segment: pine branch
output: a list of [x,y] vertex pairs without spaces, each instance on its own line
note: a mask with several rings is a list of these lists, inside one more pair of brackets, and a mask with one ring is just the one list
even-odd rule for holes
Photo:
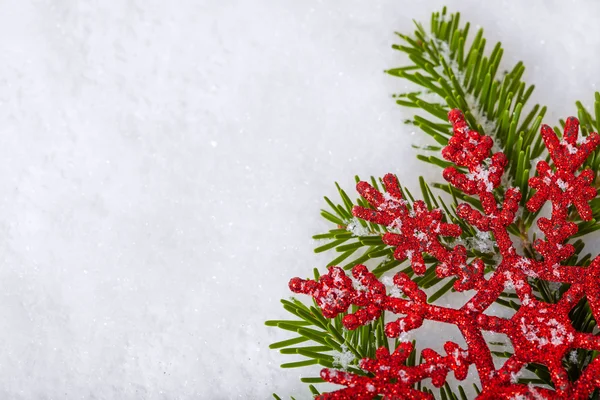
[[[465,46],[469,39],[470,23],[460,25],[460,13],[447,15],[445,7],[441,13],[433,13],[431,21],[431,28],[428,33],[419,22],[415,22],[416,30],[412,36],[396,33],[403,43],[392,47],[407,54],[413,64],[385,71],[391,75],[406,79],[421,87],[421,91],[397,95],[396,100],[399,105],[417,109],[421,113],[406,121],[419,127],[439,144],[445,147],[451,135],[450,126],[447,121],[447,112],[455,107],[462,110],[470,126],[481,133],[491,136],[510,161],[505,178],[506,182],[521,189],[523,206],[526,200],[532,160],[541,156],[544,148],[539,132],[541,122],[547,108],[534,105],[525,116],[521,114],[534,89],[534,85],[528,86],[521,78],[525,69],[520,61],[512,69],[498,73],[503,51],[500,43],[496,44],[489,56],[485,53],[486,41],[481,28],[476,34],[469,48]],[[446,168],[450,164],[433,155],[419,154],[418,159]],[[531,225],[535,217],[525,209],[522,216],[522,236]],[[433,185],[449,193],[448,185]],[[477,202],[472,197],[460,199],[472,204]]]
[[[433,13],[429,32],[417,21],[415,33],[410,36],[397,33],[403,42],[392,47],[407,54],[412,64],[385,72],[412,82],[420,89],[394,96],[399,105],[414,109],[418,112],[407,122],[415,125],[434,139],[437,144],[420,147],[419,159],[444,168],[451,164],[429,152],[439,153],[451,136],[451,127],[446,120],[450,108],[462,109],[471,128],[493,137],[497,146],[510,160],[504,178],[505,184],[494,191],[499,199],[510,185],[521,189],[521,216],[509,229],[510,233],[523,239],[525,256],[534,257],[529,231],[539,212],[531,213],[523,206],[528,199],[528,180],[533,173],[537,160],[543,159],[552,164],[538,131],[547,108],[537,104],[532,107],[525,106],[535,88],[521,80],[525,68],[520,61],[510,70],[499,72],[503,50],[498,42],[486,56],[486,41],[480,28],[468,48],[470,24],[460,24],[460,13],[448,15],[444,7],[442,13]],[[345,358],[344,368],[356,374],[366,374],[356,366],[359,359],[365,357],[372,358],[378,346],[390,347],[399,343],[389,343],[383,332],[384,316],[369,325],[350,331],[342,328],[341,320],[345,313],[332,320],[324,318],[316,303],[309,307],[296,299],[282,300],[284,308],[296,317],[291,320],[265,322],[269,325],[296,333],[295,337],[270,345],[282,353],[299,355],[304,359],[283,364],[283,369],[318,364],[329,368],[340,365],[340,360]],[[452,289],[453,280],[435,276],[435,259],[425,257],[426,273],[415,279],[412,269],[393,258],[393,248],[383,243],[381,236],[388,231],[387,227],[352,217],[353,206],[371,207],[362,197],[352,201],[346,192],[336,184],[340,198],[337,204],[325,196],[328,208],[320,214],[334,225],[329,231],[312,237],[322,241],[314,252],[335,251],[336,256],[326,265],[340,265],[347,270],[358,264],[374,262],[372,271],[378,278],[389,271],[399,267],[423,289],[436,287],[437,291],[428,297],[429,304]],[[458,202],[465,202],[480,210],[480,203],[475,197],[460,193],[447,184],[434,183],[432,187],[446,192],[453,200],[449,206],[420,178],[421,196],[429,208],[445,209],[447,221],[461,226],[463,233],[458,240],[464,243],[476,240],[478,232],[455,215]],[[593,332],[597,326],[587,302],[584,298],[569,314],[574,328],[581,332]],[[576,103],[583,135],[600,130],[600,94],[596,92],[593,116],[580,102]],[[535,297],[547,303],[556,303],[569,286],[552,287],[547,281],[531,279]],[[600,229],[600,198],[591,202],[593,219],[584,223],[575,212],[570,219],[578,224],[579,232],[573,237],[580,237]],[[571,379],[577,379],[584,368],[596,356],[595,352],[579,349],[571,359],[564,362]],[[527,368],[538,378],[519,378],[520,382],[553,384],[547,367],[531,363]],[[591,261],[591,254],[582,255],[584,244],[581,239],[572,243],[577,251],[565,264],[587,266]],[[470,246],[468,258],[482,258],[489,272],[495,265],[493,257]],[[455,394],[447,384],[438,392],[441,399],[467,399],[462,386]],[[496,302],[516,310],[520,307],[513,292],[504,292]],[[595,171],[600,167],[600,156],[597,151],[587,159],[585,166]],[[324,381],[319,377],[302,378],[314,395],[320,394],[313,385]],[[415,199],[405,187],[401,191],[410,208]],[[510,352],[494,351],[496,357],[510,357]],[[378,190],[381,182],[371,177],[371,183]],[[449,239],[445,244],[451,246],[456,243]],[[315,280],[319,278],[319,272],[314,269]],[[555,128],[560,138],[562,129]]]
[[[484,56],[486,42],[481,28],[477,33],[469,50],[464,51],[470,24],[459,27],[460,13],[447,16],[445,7],[442,13],[434,13],[432,17],[431,30],[428,34],[419,23],[413,37],[397,34],[406,43],[392,47],[407,54],[414,64],[386,71],[392,75],[407,79],[421,87],[422,91],[396,95],[397,104],[425,112],[425,117],[418,115],[407,121],[419,127],[439,144],[443,146],[447,144],[450,130],[445,117],[449,109],[457,107],[463,110],[471,127],[492,136],[511,162],[506,172],[506,183],[519,187],[522,194],[522,206],[528,199],[528,179],[533,173],[537,159],[544,159],[552,165],[539,134],[540,125],[547,108],[536,103],[523,118],[522,112],[535,87],[525,85],[521,78],[525,68],[520,61],[500,79],[497,74],[503,51],[498,42],[489,57]],[[583,138],[590,132],[600,130],[600,93],[596,92],[593,115],[580,102],[576,102]],[[573,238],[581,237],[600,229],[600,198],[591,202],[593,220],[585,222],[574,212],[570,217],[578,226],[578,232]],[[511,232],[525,241],[524,252],[532,254],[528,233],[538,214],[530,212],[524,206],[522,217]],[[550,303],[556,303],[566,289],[566,284],[553,291],[548,282],[537,279],[534,286],[536,297]],[[573,316],[573,326],[580,332],[592,332],[595,322],[586,301],[579,306],[577,316]],[[574,244],[576,252],[565,264],[570,265],[589,265],[592,255],[583,253],[584,242],[578,239]],[[579,350],[577,365],[569,367],[570,374],[574,379],[593,358],[592,351]],[[596,172],[600,166],[600,155],[597,149],[586,161],[585,166]],[[444,168],[449,164],[433,155],[418,154],[419,159]],[[542,365],[529,368],[544,381],[551,384],[550,376]],[[497,302],[517,310],[519,305],[509,299],[503,298]],[[450,185],[433,183],[434,187],[453,195]],[[463,194],[460,199],[476,207],[476,201]],[[439,152],[437,145],[422,150]],[[562,137],[562,129],[554,128],[558,135]],[[600,189],[600,182],[597,177],[596,187]],[[563,129],[566,123],[562,119],[560,124]]]

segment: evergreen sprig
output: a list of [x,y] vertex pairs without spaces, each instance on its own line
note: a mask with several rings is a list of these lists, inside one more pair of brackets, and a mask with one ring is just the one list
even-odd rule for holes
[[[451,137],[451,127],[447,120],[448,111],[453,108],[461,109],[471,127],[493,138],[499,150],[505,153],[509,161],[502,186],[494,193],[501,199],[507,186],[518,186],[522,192],[521,215],[509,229],[511,234],[521,239],[526,257],[536,257],[531,244],[536,238],[530,232],[538,213],[531,213],[523,206],[528,199],[528,178],[533,175],[536,161],[542,158],[552,165],[538,130],[548,107],[537,104],[530,107],[526,104],[535,87],[522,81],[525,66],[520,61],[510,69],[500,70],[504,50],[498,42],[488,55],[483,30],[479,28],[471,42],[469,37],[470,23],[460,24],[460,13],[450,14],[445,9],[432,13],[429,32],[417,21],[412,35],[396,33],[403,42],[392,47],[408,55],[411,64],[385,71],[390,75],[410,80],[415,86],[415,91],[394,95],[397,104],[415,110],[415,115],[404,122],[417,126],[436,143],[421,148],[417,159],[445,168],[450,164],[436,155]],[[385,315],[372,324],[350,331],[343,329],[341,321],[345,313],[331,320],[324,318],[316,302],[309,306],[295,299],[282,300],[283,307],[295,317],[290,320],[267,321],[266,325],[294,332],[296,336],[269,346],[285,354],[301,355],[302,360],[282,364],[283,369],[318,364],[328,368],[340,366],[340,355],[352,358],[343,367],[356,374],[366,374],[358,366],[358,361],[365,357],[373,358],[377,347],[395,348],[399,342],[386,339],[383,330]],[[393,248],[383,243],[381,236],[387,231],[386,227],[354,218],[351,211],[353,206],[371,207],[363,198],[353,200],[336,182],[340,200],[335,202],[325,196],[328,208],[321,211],[322,217],[334,225],[329,231],[312,237],[318,241],[317,253],[331,251],[334,255],[327,265],[339,265],[347,270],[358,264],[367,263],[378,278],[391,270],[398,268],[412,277],[412,268],[393,258]],[[456,191],[448,184],[435,183],[430,186],[420,177],[421,196],[429,208],[443,208],[446,221],[460,225],[464,233],[457,240],[467,245],[469,258],[477,257],[483,260],[489,272],[495,265],[494,252],[486,253],[469,244],[477,240],[478,232],[455,215],[458,202],[467,202],[480,210],[480,204],[475,198]],[[424,276],[412,279],[422,288],[429,289],[428,302],[432,303],[452,289],[453,278],[440,279],[435,274],[436,259],[425,257],[428,267]],[[578,101],[576,105],[583,135],[600,130],[600,94],[596,92],[593,115]],[[570,315],[574,328],[583,332],[593,332],[597,327],[588,303],[584,298],[572,311]],[[531,284],[537,299],[555,304],[567,288],[567,284],[556,287],[545,281],[531,278]],[[579,349],[576,356],[564,362],[571,379],[577,379],[583,369],[597,355],[593,352]],[[580,238],[600,228],[600,198],[590,202],[594,218],[589,222],[580,221],[577,212],[570,216],[578,225]],[[531,364],[527,367],[535,376],[519,378],[521,382],[553,384],[547,369],[544,365]],[[582,255],[585,243],[579,238],[573,244],[577,251],[565,264],[588,266],[591,261],[591,254]],[[459,385],[455,393],[447,384],[439,390],[439,399],[467,399],[464,388]],[[506,292],[496,302],[515,310],[519,308],[514,292]],[[587,159],[585,166],[597,171],[600,166],[600,154],[597,150]],[[307,384],[313,396],[320,393],[313,384],[324,382],[319,376],[300,379]],[[489,344],[499,348],[491,353],[500,358],[511,356],[503,342]],[[401,188],[410,208],[415,199],[406,188]],[[434,193],[431,187],[442,190],[450,203]],[[416,352],[413,352],[406,365],[416,365]],[[371,184],[379,190],[381,181],[371,177]],[[456,245],[456,239],[444,238],[446,245]],[[555,131],[561,136],[563,131],[556,126]],[[319,278],[318,270],[314,269],[315,280]],[[358,309],[353,306],[349,313]]]

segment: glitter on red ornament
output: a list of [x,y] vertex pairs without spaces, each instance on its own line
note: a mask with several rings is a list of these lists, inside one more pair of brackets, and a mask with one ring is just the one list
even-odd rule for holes
[[415,273],[424,274],[426,268],[423,256],[424,251],[438,258],[447,258],[447,250],[440,244],[439,236],[459,237],[462,232],[459,226],[442,222],[443,215],[441,210],[428,210],[426,204],[422,201],[414,202],[412,211],[408,209],[407,203],[402,196],[397,178],[393,174],[388,174],[382,179],[387,192],[381,193],[366,182],[359,182],[356,189],[369,203],[374,209],[357,206],[353,208],[354,216],[371,222],[387,226],[389,231],[382,238],[383,242],[391,246],[397,246],[393,256],[400,261],[408,258]]
[[[461,112],[453,109],[448,115],[455,134],[441,153],[447,160],[468,171],[464,173],[453,167],[444,169],[444,177],[459,190],[479,197],[483,213],[464,203],[458,206],[457,215],[477,229],[494,235],[501,261],[489,277],[484,278],[484,263],[476,258],[469,263],[465,247],[459,244],[452,248],[440,241],[443,236],[457,237],[461,235],[460,226],[443,222],[441,210],[429,210],[423,201],[415,202],[411,211],[403,198],[396,177],[390,174],[384,177],[385,192],[380,192],[364,181],[357,184],[357,190],[373,208],[355,207],[352,212],[356,217],[386,226],[388,231],[382,238],[386,244],[396,247],[394,255],[398,260],[409,259],[414,272],[421,275],[427,268],[422,254],[426,253],[438,260],[436,274],[440,277],[456,277],[455,290],[476,290],[471,299],[458,309],[427,303],[427,296],[407,274],[397,272],[392,282],[403,294],[403,299],[387,293],[386,288],[364,265],[355,265],[349,278],[341,268],[333,266],[317,282],[295,278],[290,281],[291,291],[312,295],[327,319],[346,312],[353,304],[359,311],[344,316],[343,323],[347,329],[355,329],[376,319],[385,311],[403,316],[386,324],[385,333],[390,338],[417,328],[426,320],[456,325],[463,336],[468,347],[464,349],[449,341],[444,346],[447,356],[441,356],[429,348],[422,351],[423,363],[407,367],[406,360],[413,346],[402,341],[391,355],[385,348],[380,348],[375,359],[363,359],[359,365],[370,374],[366,376],[325,368],[320,375],[326,381],[342,385],[346,388],[319,396],[322,400],[372,399],[379,395],[386,399],[431,399],[430,394],[415,389],[413,385],[429,377],[436,388],[444,384],[449,371],[453,371],[458,380],[465,379],[469,366],[474,365],[479,377],[482,391],[477,399],[586,399],[600,384],[600,358],[592,360],[576,382],[571,382],[562,363],[563,357],[574,349],[600,350],[600,336],[576,331],[572,326],[568,313],[586,296],[595,319],[600,322],[600,256],[587,267],[560,265],[575,252],[573,246],[564,242],[577,232],[577,225],[568,219],[570,206],[574,207],[584,221],[592,218],[589,201],[597,195],[591,184],[595,176],[591,170],[577,171],[600,142],[600,137],[594,132],[578,143],[578,120],[572,117],[567,120],[562,142],[546,124],[540,131],[555,167],[554,172],[546,161],[537,163],[537,175],[529,180],[529,184],[536,192],[527,203],[529,211],[538,211],[547,200],[552,204],[551,218],[539,218],[537,224],[546,237],[535,242],[534,247],[542,256],[542,261],[518,255],[507,229],[514,222],[521,196],[518,189],[508,187],[500,204],[493,193],[499,184],[508,160],[502,153],[491,154],[493,143],[491,138],[470,130]],[[570,287],[556,304],[543,303],[533,296],[527,277],[534,277],[553,282],[569,283]],[[544,364],[548,369],[555,389],[515,383],[513,377],[530,363]],[[510,339],[515,352],[497,370],[482,331],[501,333]],[[522,306],[510,319],[484,313],[505,289],[514,289]]]
[[413,349],[412,344],[402,341],[392,354],[384,346],[376,350],[376,359],[362,359],[359,366],[365,371],[371,373],[374,377],[362,376],[333,369],[323,369],[320,376],[327,382],[348,386],[347,388],[317,396],[316,399],[323,400],[371,399],[380,393],[386,399],[404,399],[425,400],[434,399],[431,395],[414,389],[413,384],[430,377],[435,387],[443,386],[449,371],[453,371],[458,379],[465,379],[469,363],[468,354],[453,342],[447,342],[444,347],[448,355],[444,357],[429,349],[424,350],[423,355],[425,362],[417,366],[406,366],[406,361]]

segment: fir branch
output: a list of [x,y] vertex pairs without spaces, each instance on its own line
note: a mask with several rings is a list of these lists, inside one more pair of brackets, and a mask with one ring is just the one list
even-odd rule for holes
[[[412,36],[396,33],[403,43],[392,47],[407,54],[413,64],[388,70],[388,74],[406,79],[421,87],[422,90],[395,96],[398,104],[419,110],[422,115],[416,114],[409,122],[419,127],[441,145],[445,147],[451,135],[450,126],[447,122],[447,113],[452,107],[461,109],[471,127],[481,133],[493,137],[497,146],[505,153],[510,162],[505,178],[506,182],[520,188],[523,195],[520,204],[525,205],[528,189],[527,182],[529,178],[533,159],[541,156],[544,148],[538,130],[547,109],[536,104],[524,115],[523,110],[534,89],[533,85],[526,85],[521,78],[525,69],[520,61],[512,69],[499,73],[503,50],[500,43],[496,44],[490,54],[486,55],[486,41],[481,28],[476,34],[469,48],[465,46],[469,39],[470,23],[460,24],[460,13],[448,15],[445,7],[442,12],[432,14],[430,31],[426,31],[421,24],[415,22],[416,30]],[[523,236],[534,220],[534,216],[525,209],[522,216],[522,232],[513,232]],[[445,168],[449,164],[433,155],[419,154],[419,159]],[[461,200],[476,203],[472,197],[464,195]],[[448,192],[447,184],[438,187]]]
[[[451,135],[447,114],[451,108],[461,108],[470,127],[493,138],[498,149],[505,153],[509,161],[502,186],[494,192],[500,199],[509,185],[520,188],[522,214],[515,224],[509,227],[509,232],[523,240],[525,255],[534,258],[529,232],[539,212],[531,213],[523,206],[528,199],[528,180],[533,173],[537,160],[544,159],[551,164],[538,131],[547,108],[539,105],[525,106],[535,87],[522,81],[524,66],[520,61],[512,69],[499,72],[503,51],[501,44],[497,43],[488,55],[485,50],[487,42],[481,29],[476,33],[468,48],[470,23],[460,24],[460,13],[448,15],[445,7],[441,13],[433,13],[429,32],[418,21],[413,36],[396,33],[403,42],[392,47],[408,55],[411,64],[388,70],[388,74],[412,81],[420,89],[394,96],[399,105],[416,110],[417,114],[405,122],[416,125],[434,140],[437,144],[420,147],[419,159],[444,168],[451,164],[428,152],[439,152],[442,146],[446,146]],[[285,354],[295,354],[305,358],[299,361],[286,363],[281,366],[287,368],[318,364],[331,368],[342,353],[352,354],[353,358],[344,368],[357,374],[365,374],[356,365],[361,357],[373,357],[376,348],[383,345],[389,348],[391,344],[383,333],[384,316],[370,325],[351,331],[343,329],[341,322],[342,314],[331,321],[323,317],[316,304],[309,307],[297,300],[282,300],[284,308],[297,318],[284,321],[267,321],[267,325],[294,332],[296,336],[269,346]],[[336,184],[341,201],[335,203],[325,196],[328,209],[322,210],[321,216],[335,225],[327,232],[312,237],[322,242],[314,252],[335,251],[336,255],[327,265],[341,265],[345,270],[373,259],[376,265],[371,271],[378,277],[394,268],[401,267],[401,263],[393,258],[393,249],[382,242],[381,236],[388,231],[386,227],[352,217],[353,206],[370,207],[362,197],[352,201],[346,192]],[[449,206],[420,178],[421,196],[429,208],[444,208],[448,221],[460,225],[463,231],[460,241],[467,242],[477,237],[477,232],[455,215],[458,202],[467,202],[475,208],[481,208],[475,197],[454,191],[448,183],[431,185],[451,195],[453,202]],[[437,291],[428,297],[428,302],[433,302],[452,288],[452,280],[438,278],[433,271],[434,259],[426,257],[427,270],[423,276],[413,279],[421,289],[436,287]],[[593,114],[578,101],[576,105],[583,135],[600,130],[600,94],[596,93]],[[570,313],[574,329],[583,332],[591,332],[597,328],[588,303],[584,298]],[[545,302],[556,303],[569,286],[552,287],[546,281],[531,279],[535,297]],[[594,219],[584,223],[575,212],[569,218],[578,224],[579,232],[573,237],[581,237],[600,229],[600,198],[590,202]],[[595,352],[579,349],[565,365],[571,379],[577,379],[582,370],[596,356]],[[527,367],[537,378],[519,378],[520,382],[553,384],[546,366],[531,364]],[[591,254],[581,256],[584,246],[583,240],[573,242],[577,252],[565,264],[587,266],[591,260]],[[446,385],[440,389],[440,399],[467,399],[464,390],[459,386],[457,395]],[[504,292],[496,302],[515,310],[519,308],[515,293]],[[494,268],[494,258],[470,247],[469,258],[480,257],[489,269]],[[600,155],[597,151],[587,159],[585,166],[595,171],[600,167]],[[301,378],[315,395],[320,393],[312,384],[323,382],[320,377]],[[402,192],[411,207],[414,200],[410,192],[403,187]],[[494,351],[496,357],[511,357],[511,352]],[[371,177],[371,183],[379,191],[379,181]],[[402,271],[412,277],[412,269],[406,266]],[[600,188],[600,182],[597,178],[595,187]],[[315,280],[320,275],[315,268]],[[562,131],[556,128],[559,138]]]
[[[551,164],[538,131],[547,108],[536,103],[523,117],[522,112],[535,86],[527,86],[521,79],[525,68],[520,61],[500,79],[497,74],[503,51],[500,42],[496,44],[491,54],[486,57],[484,52],[486,41],[481,28],[477,33],[469,50],[465,50],[470,23],[459,27],[460,13],[447,15],[445,7],[442,12],[433,14],[429,34],[419,23],[413,37],[397,34],[406,43],[392,47],[407,54],[413,64],[385,71],[391,75],[407,79],[419,86],[424,90],[394,96],[399,105],[419,110],[425,117],[418,115],[407,121],[419,127],[442,146],[446,144],[450,135],[450,126],[444,122],[449,109],[457,107],[463,110],[471,127],[482,133],[492,136],[510,161],[506,174],[506,182],[520,188],[522,194],[521,207],[523,211],[521,219],[511,227],[511,233],[524,239],[524,253],[534,254],[528,234],[539,213],[530,213],[523,205],[529,199],[527,181],[534,173],[537,160],[544,159]],[[593,113],[589,112],[581,102],[575,102],[583,138],[590,132],[600,130],[600,93],[596,92]],[[594,219],[584,222],[575,211],[570,217],[578,226],[578,232],[573,238],[581,237],[600,229],[600,200],[596,199],[590,203]],[[547,281],[537,280],[533,286],[536,297],[550,303],[555,303],[566,289],[565,285],[553,291]],[[573,325],[578,331],[589,332],[589,322],[594,320],[585,301],[578,316],[573,319]],[[584,243],[579,240],[574,243],[577,252],[565,263],[569,265],[590,265],[591,254],[583,255]],[[573,378],[593,359],[591,351],[579,350],[577,367],[568,370]],[[597,149],[586,161],[584,166],[597,172],[600,167],[600,153]],[[418,154],[418,159],[445,168],[447,163],[432,155]],[[544,366],[531,366],[531,370],[543,381],[552,383]],[[504,297],[496,302],[511,308],[518,309],[517,303]],[[450,186],[445,184],[434,184],[433,186],[455,196]],[[477,202],[469,196],[462,194],[459,199],[477,207]],[[562,129],[555,128],[558,135],[562,136]],[[596,188],[600,188],[600,180],[596,178]],[[566,121],[560,120],[560,124],[563,129]],[[437,145],[430,150],[438,152]]]

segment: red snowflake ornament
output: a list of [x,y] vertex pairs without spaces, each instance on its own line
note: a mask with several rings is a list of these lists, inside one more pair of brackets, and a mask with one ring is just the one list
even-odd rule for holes
[[[545,240],[538,239],[533,247],[542,255],[542,261],[519,255],[506,228],[515,221],[521,198],[518,188],[508,188],[501,203],[495,198],[494,189],[498,187],[508,161],[502,153],[491,154],[492,139],[469,129],[461,112],[453,109],[448,115],[455,133],[441,154],[467,173],[450,166],[442,174],[455,188],[480,198],[483,214],[465,203],[458,205],[457,215],[481,231],[493,233],[502,260],[486,280],[483,261],[476,258],[468,262],[466,248],[460,244],[450,248],[439,239],[444,236],[457,237],[461,235],[460,226],[444,223],[441,210],[429,210],[423,201],[415,202],[411,211],[403,199],[397,179],[390,173],[383,178],[385,192],[380,192],[364,181],[357,184],[357,189],[373,208],[354,207],[354,216],[389,228],[382,240],[395,248],[394,257],[400,260],[409,259],[415,274],[425,273],[424,252],[438,260],[436,274],[440,277],[456,277],[455,289],[459,291],[475,289],[475,294],[459,310],[427,303],[427,296],[407,274],[397,273],[392,281],[406,298],[395,297],[363,264],[352,268],[352,280],[341,268],[333,266],[317,281],[294,278],[289,282],[292,292],[312,295],[328,319],[344,313],[354,304],[359,311],[344,316],[343,325],[351,330],[376,320],[385,311],[401,315],[399,319],[386,323],[385,334],[392,338],[417,328],[426,320],[456,325],[468,346],[463,350],[456,343],[448,342],[443,346],[448,355],[442,356],[430,349],[422,350],[423,364],[409,367],[405,362],[412,349],[410,344],[402,342],[391,355],[385,348],[380,348],[375,359],[363,359],[360,363],[367,376],[326,368],[320,373],[323,379],[347,388],[321,395],[319,399],[372,399],[379,395],[386,399],[430,399],[430,395],[415,389],[414,384],[428,377],[436,388],[444,384],[449,371],[453,371],[457,380],[465,379],[469,366],[475,366],[483,389],[477,399],[586,399],[600,384],[600,356],[590,363],[576,382],[571,382],[562,363],[563,357],[574,349],[600,350],[600,337],[576,331],[571,324],[569,312],[585,296],[596,320],[600,322],[600,258],[596,258],[589,267],[560,265],[575,252],[573,246],[563,242],[577,232],[577,224],[567,220],[569,206],[574,206],[583,220],[591,220],[592,214],[588,202],[597,195],[591,184],[595,175],[591,170],[577,171],[600,142],[598,134],[592,133],[578,142],[578,120],[572,117],[567,120],[562,142],[546,124],[541,129],[543,139],[555,166],[554,170],[543,160],[537,164],[537,176],[530,179],[529,184],[536,192],[527,203],[529,211],[536,211],[548,200],[552,205],[551,217],[538,219],[538,226],[545,235]],[[542,303],[533,296],[527,277],[535,277],[552,282],[569,283],[570,287],[556,304]],[[490,350],[482,334],[483,330],[505,334],[511,342],[515,351],[500,368],[495,368]],[[529,363],[543,364],[549,369],[554,388],[517,384],[513,378]],[[502,318],[484,313],[505,289],[514,289],[521,303],[519,310],[510,318]]]
[[442,257],[447,251],[438,240],[439,235],[457,237],[462,233],[459,226],[442,222],[443,213],[439,210],[429,211],[424,201],[416,201],[413,206],[413,210],[409,211],[407,203],[402,197],[398,182],[394,175],[388,174],[383,179],[387,192],[381,193],[365,182],[358,182],[357,190],[375,209],[355,207],[353,211],[354,215],[362,219],[386,226],[391,230],[382,236],[383,242],[391,246],[396,246],[394,257],[400,260],[408,258],[415,273],[422,274],[426,271],[423,256],[423,252],[429,253],[437,258]]
[[465,379],[469,363],[466,357],[467,353],[453,343],[448,343],[445,347],[448,356],[441,356],[430,349],[425,349],[422,354],[426,362],[415,367],[407,367],[405,364],[408,357],[413,350],[412,344],[403,341],[391,355],[384,346],[376,351],[376,359],[361,359],[360,367],[364,370],[373,374],[373,378],[358,375],[332,369],[323,369],[320,376],[326,381],[343,385],[348,387],[332,393],[324,394],[317,398],[324,400],[371,399],[377,394],[383,395],[384,399],[404,399],[425,400],[434,399],[431,395],[414,389],[412,385],[426,378],[431,378],[433,385],[440,388],[444,383],[449,370],[453,370],[457,379]]

